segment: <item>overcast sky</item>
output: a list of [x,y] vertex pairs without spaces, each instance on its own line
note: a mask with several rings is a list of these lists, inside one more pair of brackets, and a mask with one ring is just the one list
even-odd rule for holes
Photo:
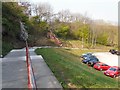
[[50,4],[53,8],[54,12],[56,13],[61,10],[65,10],[68,9],[72,12],[84,14],[87,12],[87,14],[90,18],[95,19],[102,19],[106,21],[118,22],[118,1],[120,0],[30,0],[30,1],[35,3],[35,2],[39,3],[37,2],[43,2],[41,3],[45,2],[46,4],[46,2]]

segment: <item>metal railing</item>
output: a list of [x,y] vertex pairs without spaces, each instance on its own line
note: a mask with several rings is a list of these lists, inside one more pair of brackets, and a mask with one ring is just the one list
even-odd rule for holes
[[30,57],[28,45],[26,40],[26,63],[27,67],[28,79],[28,89],[30,90],[34,90],[32,89],[37,90],[36,80],[35,77],[32,64]]
[[28,37],[28,34],[24,27],[24,25],[20,20],[21,33],[20,38],[21,36],[21,39],[25,41],[26,45],[26,63],[27,67],[28,79],[28,89],[30,90],[34,90],[32,89],[37,90],[36,80],[35,77],[32,64],[29,52],[29,49],[27,41]]

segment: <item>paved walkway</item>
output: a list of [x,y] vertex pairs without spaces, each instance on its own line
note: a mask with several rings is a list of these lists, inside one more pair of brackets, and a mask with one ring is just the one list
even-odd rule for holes
[[[27,88],[27,73],[25,57],[25,49],[15,49],[17,50],[12,50],[9,54],[2,59],[2,88]],[[39,55],[39,56],[35,54],[34,49],[35,48],[30,48],[32,49],[29,49],[33,67],[36,80],[37,86],[37,88],[62,88],[62,86],[61,86],[56,78],[47,65],[41,55]]]

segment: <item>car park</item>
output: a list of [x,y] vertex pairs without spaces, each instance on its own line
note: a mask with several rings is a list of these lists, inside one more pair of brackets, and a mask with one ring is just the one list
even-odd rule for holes
[[103,73],[105,74],[103,75],[109,76],[113,78],[114,78],[120,75],[120,67],[116,66],[113,66],[111,67]]
[[119,51],[112,49],[109,51],[110,53],[107,52],[103,53],[105,52],[94,53],[90,53],[82,54],[81,57],[82,58],[84,59],[81,61],[89,66],[94,66],[92,67],[98,70],[103,71],[105,72],[103,73],[107,76],[114,77],[112,78],[119,76],[120,74],[120,66],[119,68],[117,63],[118,59],[118,56],[116,55],[120,55],[120,51]]
[[99,62],[97,63],[93,66],[93,67],[98,70],[102,71],[103,70],[107,70],[111,67],[110,66],[104,63],[100,62]]
[[120,56],[120,51],[117,51],[116,54]]

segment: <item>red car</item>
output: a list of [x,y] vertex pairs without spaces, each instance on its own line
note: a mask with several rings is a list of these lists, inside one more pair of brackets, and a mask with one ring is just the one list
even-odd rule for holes
[[110,77],[114,78],[120,75],[120,67],[114,66],[111,67],[103,73],[107,76],[111,76]]
[[97,63],[93,66],[93,67],[98,70],[102,71],[103,70],[107,70],[111,67],[110,66],[104,63],[100,62],[99,62]]

